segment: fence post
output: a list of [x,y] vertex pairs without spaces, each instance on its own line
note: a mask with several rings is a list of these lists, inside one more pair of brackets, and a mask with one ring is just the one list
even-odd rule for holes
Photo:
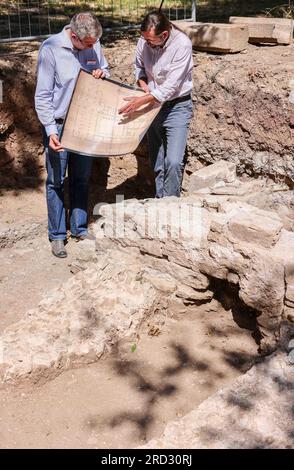
[[195,22],[196,22],[196,0],[194,1],[192,1],[192,21]]

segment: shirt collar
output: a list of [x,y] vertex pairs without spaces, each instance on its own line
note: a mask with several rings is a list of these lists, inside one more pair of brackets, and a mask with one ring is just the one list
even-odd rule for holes
[[66,25],[63,29],[61,33],[61,46],[65,48],[75,49],[67,33],[67,31],[70,27],[70,25]]
[[157,50],[157,51],[166,49],[171,43],[175,35],[175,30],[173,26],[172,25],[169,34],[169,36],[164,45],[160,46],[156,46],[153,50]]
[[165,43],[161,48],[164,49],[168,47],[172,41],[174,37],[175,33],[175,30],[173,26],[172,25],[169,33],[169,36]]

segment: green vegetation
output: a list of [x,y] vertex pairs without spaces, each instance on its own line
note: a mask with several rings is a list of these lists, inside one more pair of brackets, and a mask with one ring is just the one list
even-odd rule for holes
[[290,18],[294,16],[294,12],[293,1],[289,1],[282,2],[278,0],[198,0],[197,3],[198,21],[223,22],[227,22],[230,16],[256,16],[261,15],[265,16],[286,17]]

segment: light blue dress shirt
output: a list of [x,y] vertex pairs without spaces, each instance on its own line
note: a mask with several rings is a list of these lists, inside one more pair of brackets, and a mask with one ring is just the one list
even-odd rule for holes
[[67,33],[68,24],[60,33],[56,34],[45,40],[40,49],[39,53],[37,73],[37,85],[35,95],[35,108],[39,119],[45,128],[47,135],[58,134],[56,123],[56,119],[65,118],[75,86],[76,80],[81,69],[91,72],[96,69],[102,69],[105,73],[106,77],[109,77],[108,64],[103,54],[99,40],[94,45],[92,49],[79,50],[75,49]]

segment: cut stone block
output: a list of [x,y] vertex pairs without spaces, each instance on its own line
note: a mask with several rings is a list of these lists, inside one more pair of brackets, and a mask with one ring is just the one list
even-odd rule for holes
[[279,238],[283,225],[279,220],[271,217],[271,213],[257,209],[254,214],[254,211],[249,212],[242,210],[230,220],[228,227],[233,236],[243,241],[256,244],[261,246],[264,248],[270,248],[275,245]]
[[286,290],[286,300],[288,300],[292,302],[293,304],[294,302],[294,285],[287,285]]
[[[294,263],[292,259],[287,259],[287,261],[285,267],[285,281],[286,285],[285,302],[288,306],[293,307],[294,307]],[[290,247],[287,249],[291,250],[291,246],[287,245]]]
[[252,17],[230,17],[229,21],[231,25],[232,24],[243,24],[248,26],[249,32],[249,41],[253,43],[262,43],[291,44],[293,40],[293,20],[284,18],[274,18]]
[[190,194],[194,193],[204,188],[214,187],[217,184],[221,182],[228,183],[233,183],[236,179],[236,165],[233,163],[221,160],[221,161],[215,163],[201,169],[197,171],[191,175],[190,180],[188,192]]
[[285,306],[284,311],[284,317],[291,322],[294,323],[294,309],[290,307],[290,308],[287,306]]
[[292,300],[285,299],[285,304],[286,306],[291,308],[294,309],[294,302],[290,301]]
[[249,36],[249,30],[247,25],[239,24],[204,23],[188,21],[174,21],[173,24],[187,34],[190,38],[195,49],[203,51],[207,51],[229,53],[239,52],[247,48]]

